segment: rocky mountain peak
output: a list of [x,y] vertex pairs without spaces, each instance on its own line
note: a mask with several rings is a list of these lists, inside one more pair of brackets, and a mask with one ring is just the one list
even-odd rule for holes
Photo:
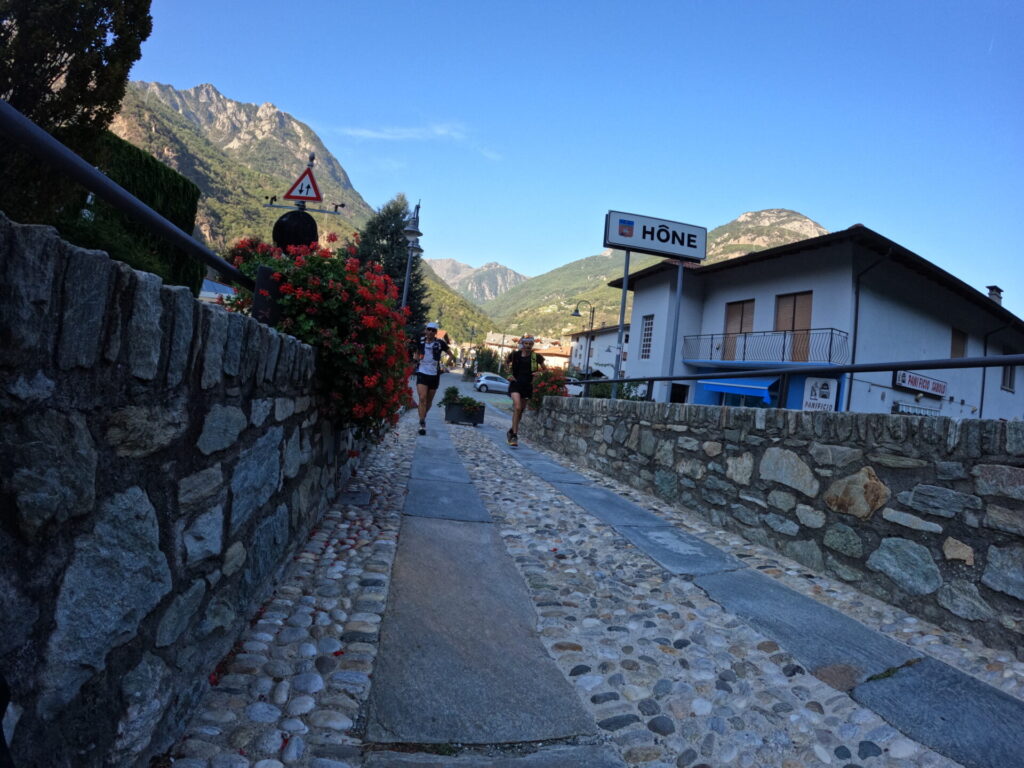
[[752,252],[828,234],[828,230],[802,214],[788,209],[777,208],[745,212],[729,223],[711,230],[708,235],[708,256],[706,264]]

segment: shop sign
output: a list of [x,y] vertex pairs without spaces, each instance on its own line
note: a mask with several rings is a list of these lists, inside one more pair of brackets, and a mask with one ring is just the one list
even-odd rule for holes
[[893,388],[902,390],[921,393],[926,396],[940,399],[945,397],[947,393],[947,382],[931,378],[915,373],[907,371],[893,371]]
[[820,411],[835,411],[838,387],[838,381],[834,379],[808,377],[805,381],[803,403],[803,410]]

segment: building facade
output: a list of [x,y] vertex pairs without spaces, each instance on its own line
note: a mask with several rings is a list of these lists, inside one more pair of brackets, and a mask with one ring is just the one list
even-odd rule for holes
[[[670,343],[678,268],[666,261],[631,275],[633,333],[628,349],[630,377],[717,374],[729,371],[977,357],[1024,352],[1024,322],[1000,305],[1001,291],[992,285],[987,296],[902,246],[859,224],[846,230],[708,265],[686,265],[678,313],[677,344]],[[1024,419],[1024,372],[1015,367],[996,367],[826,375],[816,374],[656,383],[654,397],[658,401],[947,416],[955,418]],[[621,288],[621,279],[609,284]]]
[[[581,375],[598,374],[606,378],[612,378],[614,372],[619,326],[604,326],[571,334],[571,351],[569,363],[572,369]],[[621,367],[623,376],[628,376],[628,351],[625,352]],[[628,345],[630,326],[627,322],[623,327],[624,341],[624,348]]]

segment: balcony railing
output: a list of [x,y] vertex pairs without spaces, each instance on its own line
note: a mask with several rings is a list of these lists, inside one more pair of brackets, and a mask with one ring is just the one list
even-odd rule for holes
[[731,334],[712,334],[688,336],[684,337],[682,356],[684,360],[737,361],[760,362],[796,362],[846,364],[849,359],[848,333],[836,329],[826,328],[791,331],[774,331]]

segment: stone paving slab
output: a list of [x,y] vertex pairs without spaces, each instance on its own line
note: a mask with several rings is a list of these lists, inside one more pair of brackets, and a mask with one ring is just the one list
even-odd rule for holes
[[590,484],[590,480],[584,476],[547,460],[528,460],[520,460],[524,467],[541,479],[552,484],[557,483]]
[[427,480],[451,483],[469,484],[469,476],[453,451],[449,454],[444,451],[438,451],[435,459],[432,455],[430,459],[421,458],[413,461],[410,472],[410,477],[419,480]]
[[672,574],[684,576],[696,576],[722,572],[746,567],[742,561],[703,541],[676,528],[646,526],[616,525],[616,530],[628,540]]
[[448,436],[446,427],[437,419],[428,418],[427,435],[417,437],[417,448],[411,465],[410,476],[416,479],[463,483],[470,483],[469,477]]
[[544,748],[534,753],[519,755],[495,756],[473,756],[445,757],[433,755],[373,752],[364,763],[364,768],[401,768],[408,766],[415,768],[621,768],[624,764],[614,750],[606,746],[559,746]]
[[380,651],[368,706],[367,741],[382,743],[496,744],[576,737],[597,731],[575,692],[540,643],[536,630],[536,614],[522,581],[493,526],[404,517],[395,560],[388,606],[380,631]]
[[795,592],[756,572],[744,570],[698,576],[694,581],[713,600],[780,644],[813,673],[837,687],[846,688],[921,656],[919,652],[868,628],[862,624],[808,597]]
[[466,483],[411,478],[408,483],[408,493],[403,511],[403,515],[425,518],[435,518],[468,522],[491,522],[491,518],[481,502],[478,494],[473,485]]
[[860,684],[850,693],[855,700],[875,711],[895,727],[939,752],[948,755],[969,768],[1024,768],[1024,703],[934,659],[926,658],[919,663],[902,668],[889,676]]
[[571,483],[557,482],[552,484],[556,489],[604,523],[614,526],[650,526],[669,527],[670,523],[637,505],[603,488]]

